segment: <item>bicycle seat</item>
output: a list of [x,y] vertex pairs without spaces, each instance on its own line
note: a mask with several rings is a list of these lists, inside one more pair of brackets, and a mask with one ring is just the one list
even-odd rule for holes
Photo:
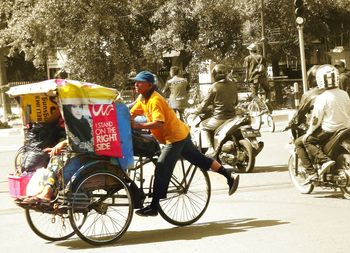
[[160,146],[156,139],[151,135],[138,132],[133,132],[132,138],[133,144],[134,155],[137,156],[148,157],[152,157],[160,153]]

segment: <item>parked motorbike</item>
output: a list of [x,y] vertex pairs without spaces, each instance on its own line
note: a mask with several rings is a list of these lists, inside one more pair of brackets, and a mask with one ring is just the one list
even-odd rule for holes
[[[323,152],[337,163],[328,171],[322,175],[319,175],[318,179],[309,184],[305,184],[305,181],[308,175],[305,169],[302,165],[296,153],[294,142],[297,138],[305,133],[307,128],[302,125],[299,126],[292,126],[291,131],[292,138],[291,147],[292,145],[291,155],[289,159],[288,166],[290,177],[292,182],[299,192],[306,194],[311,193],[315,187],[319,187],[335,189],[340,188],[346,199],[350,199],[350,129],[345,128],[337,131],[323,147]],[[321,164],[314,164],[314,167],[319,171]]]
[[[263,142],[257,140],[261,135],[259,130],[256,130],[251,127],[251,120],[249,114],[246,112],[241,111],[237,116],[227,120],[219,127],[214,132],[213,142],[215,153],[214,158],[223,164],[226,164],[238,169],[238,172],[252,172],[255,165],[255,159],[264,146]],[[201,122],[211,116],[211,112],[209,111],[199,115],[194,114],[194,112],[188,114],[186,121],[191,126],[191,134],[193,141],[202,152],[205,153],[209,146],[209,140],[206,140],[202,134],[199,125]]]

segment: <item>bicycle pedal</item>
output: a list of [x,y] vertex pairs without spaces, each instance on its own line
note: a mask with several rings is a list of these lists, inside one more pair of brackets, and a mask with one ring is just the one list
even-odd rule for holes
[[145,181],[145,179],[141,179],[140,177],[136,177],[136,181],[141,182],[141,180],[143,184]]

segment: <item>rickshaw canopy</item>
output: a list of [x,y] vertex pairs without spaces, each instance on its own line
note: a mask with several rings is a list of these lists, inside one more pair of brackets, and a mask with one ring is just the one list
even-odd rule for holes
[[33,94],[45,94],[49,96],[57,96],[57,90],[59,90],[60,98],[67,103],[74,104],[92,104],[109,103],[113,102],[117,98],[119,94],[116,89],[106,87],[96,84],[85,82],[78,81],[74,80],[58,79],[51,79],[40,82],[23,85],[15,86],[10,88],[6,93],[11,97],[23,96]]

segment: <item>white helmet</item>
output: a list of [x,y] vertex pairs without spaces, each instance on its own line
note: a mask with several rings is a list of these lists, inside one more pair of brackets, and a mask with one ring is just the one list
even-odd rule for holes
[[338,69],[331,65],[327,64],[323,65],[322,65],[317,69],[316,74],[316,80],[318,88],[322,88],[329,89],[334,88],[339,86],[339,73]]

